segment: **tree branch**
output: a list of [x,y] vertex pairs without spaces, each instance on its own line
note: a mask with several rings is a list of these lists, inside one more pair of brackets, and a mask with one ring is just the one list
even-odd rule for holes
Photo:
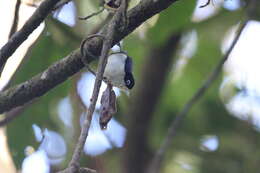
[[21,4],[21,0],[17,0],[16,3],[15,8],[15,12],[12,26],[9,34],[8,38],[12,38],[11,37],[17,30],[18,23],[19,17],[19,12]]
[[[35,98],[43,95],[56,86],[66,80],[71,76],[81,70],[84,66],[81,57],[80,51],[78,48],[66,57],[55,63],[43,72],[35,76],[29,80],[25,82],[4,91],[0,93],[0,113],[8,111],[15,107],[22,105],[31,100]],[[162,11],[168,7],[177,0],[160,0],[156,1],[150,0],[147,1],[141,1],[138,5],[128,12],[127,17],[128,25],[120,30],[118,29],[122,27],[116,28],[116,33],[113,39],[113,45],[118,42],[134,30],[139,26],[145,21],[154,15]],[[87,50],[93,54],[99,56],[102,44],[102,40],[95,38],[86,42],[83,50]],[[105,36],[107,31],[107,26],[111,23],[109,22],[99,33]],[[92,61],[94,57],[88,56],[86,58],[88,62]]]
[[22,106],[17,107],[8,112],[6,112],[3,118],[1,116],[0,121],[0,127],[5,126],[13,120],[22,114],[27,107],[28,109],[28,106],[30,106],[38,99],[36,99],[32,101],[27,103]]
[[155,155],[150,165],[148,172],[151,173],[156,173],[160,172],[161,165],[165,155],[165,153],[169,148],[171,145],[176,134],[177,129],[178,129],[190,110],[204,94],[206,91],[217,78],[221,72],[222,68],[222,67],[228,58],[231,52],[235,46],[243,30],[247,23],[247,19],[246,21],[242,22],[238,30],[235,38],[232,43],[230,47],[224,56],[220,61],[215,68],[202,85],[197,91],[185,105],[181,111],[179,112],[174,120],[171,124],[169,128],[166,136],[159,149]]
[[47,16],[52,10],[54,7],[60,0],[44,0],[39,7],[30,18],[19,31],[12,35],[12,36],[8,41],[0,50],[0,72],[2,71],[3,67],[8,59],[15,51],[28,37],[40,24]]
[[83,127],[82,127],[80,136],[72,157],[72,159],[69,165],[68,172],[70,173],[74,173],[78,172],[79,168],[79,162],[82,151],[87,138],[93,114],[95,110],[96,104],[100,89],[103,78],[103,74],[105,70],[105,67],[107,63],[108,54],[111,47],[113,43],[113,38],[115,34],[115,31],[119,24],[122,19],[123,14],[127,9],[127,5],[128,1],[126,0],[122,0],[119,8],[108,26],[106,35],[104,39],[100,59],[99,57],[99,62],[96,77],[90,105],[87,111],[87,114],[83,123]]
[[62,7],[67,4],[71,1],[73,0],[64,0],[59,2],[58,2],[52,10],[54,10],[54,11]]

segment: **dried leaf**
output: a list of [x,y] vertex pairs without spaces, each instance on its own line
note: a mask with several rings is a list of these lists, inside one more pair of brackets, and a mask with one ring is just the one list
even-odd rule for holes
[[114,90],[112,89],[112,85],[108,85],[106,89],[102,94],[101,101],[101,107],[100,118],[99,123],[102,130],[106,129],[107,127],[108,122],[109,122],[113,115],[114,114],[116,113],[116,96]]

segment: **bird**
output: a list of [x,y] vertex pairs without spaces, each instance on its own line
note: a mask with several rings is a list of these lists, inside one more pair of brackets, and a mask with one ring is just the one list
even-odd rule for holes
[[132,68],[132,58],[127,55],[128,54],[122,53],[115,53],[113,54],[112,54],[108,57],[106,66],[104,71],[104,75],[103,75],[106,80],[114,86],[120,88],[124,90],[128,90],[133,88],[135,84],[134,75],[133,77]]

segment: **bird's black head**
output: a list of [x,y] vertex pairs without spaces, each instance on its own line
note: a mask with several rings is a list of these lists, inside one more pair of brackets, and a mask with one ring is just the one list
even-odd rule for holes
[[127,56],[125,64],[125,75],[124,80],[125,84],[128,89],[132,89],[135,84],[134,78],[132,72],[132,60],[131,58]]

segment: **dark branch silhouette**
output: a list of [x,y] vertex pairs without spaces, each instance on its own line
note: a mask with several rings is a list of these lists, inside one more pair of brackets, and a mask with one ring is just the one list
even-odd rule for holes
[[[66,57],[55,63],[48,68],[43,72],[35,76],[29,80],[13,87],[2,92],[0,92],[0,113],[8,111],[15,107],[22,105],[31,100],[35,98],[40,97],[59,84],[63,82],[73,75],[79,71],[84,67],[84,63],[82,62],[80,50],[78,49],[71,53]],[[156,1],[150,0],[147,1],[142,1],[135,7],[128,12],[126,18],[127,16],[128,25],[121,30],[118,29],[122,27],[118,27],[115,37],[113,39],[113,45],[117,43],[125,37],[139,26],[148,19],[154,15],[162,11],[168,7],[177,0],[160,0]],[[85,43],[84,49],[87,50],[93,54],[98,56],[100,53],[102,44],[102,40],[97,38],[93,38]],[[99,32],[102,35],[106,35],[107,30],[107,26],[109,26],[110,22]],[[94,61],[94,57],[88,56],[84,58],[86,58],[88,62]]]
[[79,138],[77,143],[71,160],[69,164],[69,167],[64,171],[70,173],[75,173],[79,171],[80,169],[79,161],[85,142],[87,138],[92,118],[93,114],[95,110],[96,104],[98,97],[106,65],[109,51],[113,43],[113,38],[116,34],[116,28],[118,28],[118,24],[123,20],[123,14],[127,9],[128,4],[128,0],[122,0],[119,8],[116,13],[113,17],[109,25],[108,24],[107,32],[104,38],[100,57],[95,81],[94,88],[91,99],[91,102],[89,108],[87,109],[87,113],[85,118],[83,124]]
[[19,12],[21,4],[21,0],[17,0],[15,7],[15,10],[13,22],[8,38],[10,39],[13,34],[17,31],[17,29],[19,18]]
[[2,71],[3,67],[8,59],[15,51],[28,37],[41,23],[47,16],[52,10],[54,7],[60,0],[45,0],[45,1],[41,3],[41,4],[38,8],[30,18],[24,25],[21,29],[14,34],[12,36],[8,41],[0,50],[0,72]]

